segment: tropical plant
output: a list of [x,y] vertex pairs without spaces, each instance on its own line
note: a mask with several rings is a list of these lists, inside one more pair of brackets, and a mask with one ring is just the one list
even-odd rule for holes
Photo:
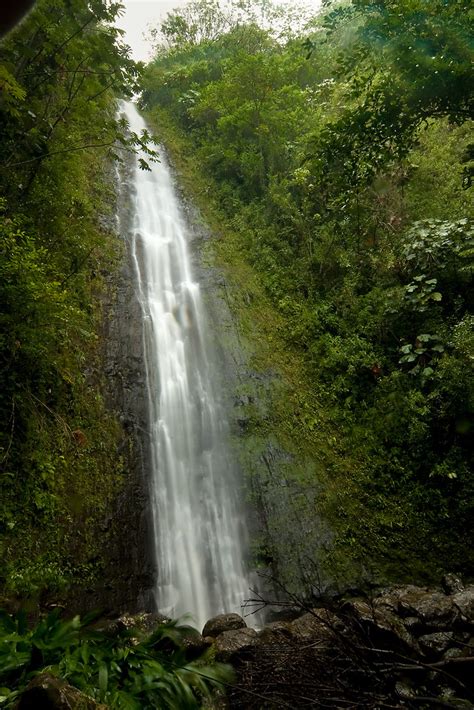
[[[410,0],[325,1],[298,38],[278,42],[263,22],[220,31],[218,39],[160,50],[143,74],[143,105],[166,134],[203,209],[223,235],[215,249],[242,291],[254,277],[273,305],[276,332],[266,337],[285,340],[288,361],[302,357],[306,370],[279,400],[281,420],[272,408],[272,422],[260,426],[286,442],[291,427],[295,465],[286,466],[287,485],[305,489],[309,502],[316,486],[325,491],[321,499],[305,508],[303,528],[312,529],[314,519],[325,509],[336,531],[336,545],[345,560],[359,555],[363,565],[372,554],[377,572],[404,574],[432,574],[439,566],[465,563],[464,530],[469,527],[471,484],[467,471],[473,462],[467,439],[472,430],[473,389],[471,340],[472,280],[472,230],[468,199],[471,147],[468,122],[472,109],[469,8],[465,2]],[[301,553],[312,542],[267,513],[275,503],[263,473],[255,485],[265,513],[265,558],[273,549],[279,573],[301,567]],[[322,473],[317,481],[297,470],[303,450]],[[286,500],[285,520],[298,519],[297,501]],[[293,542],[284,550],[276,532],[280,522]],[[263,358],[267,369],[275,367],[271,354]],[[308,398],[314,396],[317,403],[308,415]],[[425,548],[436,550],[427,561]]]
[[13,707],[29,681],[40,673],[46,671],[66,681],[92,697],[114,708],[133,710],[163,708],[197,710],[216,688],[220,688],[232,678],[231,669],[225,665],[211,662],[204,653],[190,661],[185,647],[198,633],[193,628],[169,621],[158,624],[154,632],[146,633],[132,625],[124,625],[119,629],[101,631],[93,625],[94,615],[90,615],[82,620],[77,616],[68,620],[61,619],[59,610],[55,610],[33,627],[29,626],[24,611],[12,616],[0,610],[0,686],[0,707]]

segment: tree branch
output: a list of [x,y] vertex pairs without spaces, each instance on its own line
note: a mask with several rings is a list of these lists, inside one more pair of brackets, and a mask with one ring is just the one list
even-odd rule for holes
[[[108,147],[115,144],[116,140],[114,140],[104,143],[93,143],[79,146],[75,146],[46,153],[27,160],[9,164],[4,164],[4,166],[10,168],[32,163],[38,160],[42,160],[51,157],[55,155],[89,149],[94,148]],[[125,148],[117,147],[118,150],[125,150]]]

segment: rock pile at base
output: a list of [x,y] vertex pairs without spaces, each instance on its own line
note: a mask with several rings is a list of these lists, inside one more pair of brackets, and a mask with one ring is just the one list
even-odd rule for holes
[[308,707],[335,708],[349,707],[380,708],[474,708],[474,585],[464,587],[459,579],[450,574],[444,581],[444,588],[432,589],[410,585],[391,587],[371,598],[358,597],[336,603],[330,608],[309,608],[296,620],[271,622],[258,632],[248,627],[239,615],[223,615],[209,621],[203,630],[206,635],[211,629],[216,660],[233,664],[237,676],[226,707],[244,710],[279,707],[304,708]]
[[[464,586],[458,577],[449,574],[438,589],[407,585],[388,588],[371,597],[357,596],[316,608],[301,608],[297,619],[272,621],[259,630],[250,628],[239,614],[223,614],[208,620],[201,635],[192,629],[184,640],[184,658],[187,663],[208,650],[207,659],[233,664],[235,679],[209,708],[224,710],[271,710],[278,708],[367,708],[372,710],[406,708],[426,710],[474,708],[474,585]],[[32,680],[19,699],[16,710],[74,710],[100,710],[105,707],[49,673],[43,673]],[[102,632],[113,636],[128,628],[151,634],[167,618],[154,614],[126,615],[99,623]]]

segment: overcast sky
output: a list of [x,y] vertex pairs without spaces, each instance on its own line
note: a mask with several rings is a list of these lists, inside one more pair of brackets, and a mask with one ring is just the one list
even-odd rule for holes
[[156,26],[165,17],[166,13],[172,9],[186,4],[187,0],[122,0],[125,7],[125,13],[116,23],[120,28],[125,30],[126,34],[124,40],[132,49],[134,60],[149,61],[150,44],[143,38],[143,33],[146,31],[149,24]]
[[[137,60],[148,61],[150,58],[150,45],[143,37],[143,33],[147,31],[148,25],[157,26],[171,9],[187,4],[190,0],[122,0],[125,7],[125,13],[117,22],[117,26],[126,31],[124,39],[127,44],[132,48],[133,57]],[[306,4],[316,8],[320,5],[320,0],[306,0]],[[279,0],[290,4],[295,0]]]

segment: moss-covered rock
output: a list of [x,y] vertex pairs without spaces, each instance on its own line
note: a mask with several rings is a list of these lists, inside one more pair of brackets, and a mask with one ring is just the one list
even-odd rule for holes
[[106,710],[107,706],[97,702],[64,681],[49,673],[41,673],[29,683],[27,687],[22,693],[16,706],[16,710]]

